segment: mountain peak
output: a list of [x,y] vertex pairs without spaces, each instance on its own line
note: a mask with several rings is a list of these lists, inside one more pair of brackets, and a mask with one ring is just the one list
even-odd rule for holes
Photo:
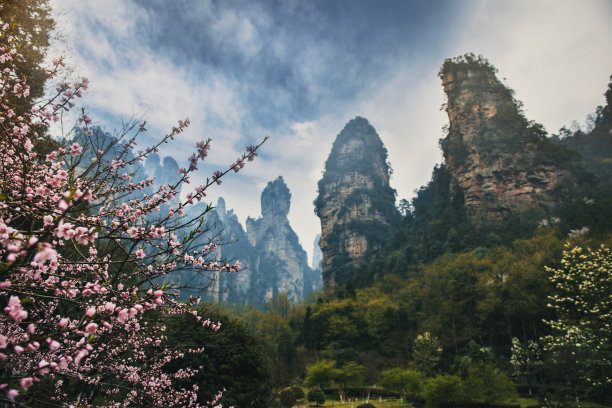
[[318,196],[315,202],[315,211],[321,220],[322,231],[319,243],[322,253],[323,280],[327,284],[341,284],[351,279],[353,269],[361,264],[367,255],[382,246],[393,219],[397,214],[395,207],[395,192],[389,185],[390,170],[387,161],[387,151],[373,126],[365,118],[357,117],[347,123],[335,140],[325,167],[325,172],[318,184]]
[[291,194],[281,175],[276,179],[268,183],[268,184],[261,194],[261,208],[263,218],[285,219],[289,213],[291,198]]

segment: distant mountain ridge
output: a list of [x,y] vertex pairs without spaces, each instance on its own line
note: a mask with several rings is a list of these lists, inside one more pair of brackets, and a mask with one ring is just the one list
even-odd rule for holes
[[[239,261],[245,270],[235,273],[217,272],[203,273],[186,267],[169,277],[182,298],[200,296],[206,300],[245,304],[261,305],[281,293],[286,293],[293,302],[306,298],[312,291],[321,288],[320,270],[312,270],[308,264],[307,256],[289,222],[287,217],[290,207],[291,193],[280,175],[263,190],[261,197],[262,217],[255,219],[248,217],[245,230],[232,209],[227,209],[225,200],[221,197],[212,211],[207,203],[197,203],[187,209],[185,216],[196,220],[204,216],[203,226],[207,232],[194,241],[192,245],[205,245],[211,242],[218,244],[211,256],[218,261]],[[167,156],[162,159],[157,153],[151,153],[143,164],[137,162],[130,170],[134,175],[134,181],[150,177],[155,179],[153,186],[139,192],[139,196],[132,195],[125,199],[141,199],[143,195],[151,195],[159,186],[175,183],[179,177],[179,165],[173,157]],[[80,128],[75,131],[74,140],[86,146],[82,161],[89,162],[92,149],[105,151],[111,145],[103,160],[112,160],[119,153],[119,146],[116,138],[96,127],[90,138]],[[170,206],[177,208],[181,187],[177,186],[177,195],[169,204],[165,204],[158,214],[167,214]],[[179,239],[190,233],[189,229],[177,230]],[[132,152],[128,151],[129,158],[133,157]]]

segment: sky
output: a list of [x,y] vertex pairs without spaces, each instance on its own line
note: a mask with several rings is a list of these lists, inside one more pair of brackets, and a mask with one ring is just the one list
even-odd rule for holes
[[583,124],[587,115],[604,103],[604,95],[612,70],[612,2],[608,0],[302,0],[270,1],[150,0],[50,0],[57,24],[57,38],[50,54],[65,56],[74,77],[87,76],[91,85],[83,103],[95,123],[114,134],[131,119],[146,120],[148,132],[138,146],[148,146],[170,131],[180,120],[189,117],[192,125],[174,142],[160,149],[160,156],[172,156],[184,167],[197,142],[212,137],[211,155],[192,180],[191,187],[232,163],[248,147],[269,136],[257,159],[237,174],[228,174],[222,185],[208,191],[209,202],[215,203],[221,195],[242,221],[260,216],[260,195],[267,183],[282,175],[292,194],[289,220],[310,258],[320,223],[313,211],[318,182],[336,136],[350,119],[362,115],[375,127],[388,151],[393,173],[391,184],[399,199],[410,199],[429,181],[434,166],[443,161],[438,143],[448,118],[440,108],[445,99],[437,73],[444,60],[469,52],[486,57],[498,70],[498,75],[523,103],[527,118],[543,124],[550,134],[565,126]]

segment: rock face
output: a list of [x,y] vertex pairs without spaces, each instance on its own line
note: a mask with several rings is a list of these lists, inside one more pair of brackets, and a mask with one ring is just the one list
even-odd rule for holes
[[[206,219],[211,232],[210,239],[221,242],[214,254],[217,260],[232,261],[239,260],[246,269],[237,273],[217,273],[209,278],[210,288],[204,295],[205,299],[224,302],[260,305],[284,291],[293,302],[307,297],[313,290],[321,288],[320,271],[314,271],[308,266],[306,253],[301,246],[297,236],[290,226],[287,216],[290,208],[291,195],[282,177],[278,177],[265,188],[261,196],[262,217],[257,219],[247,218],[245,231],[232,210],[226,210],[225,200],[220,197],[214,211],[210,212]],[[185,274],[183,281],[191,278]]]
[[547,152],[552,146],[545,138],[545,132],[541,126],[525,119],[510,91],[496,78],[495,69],[484,59],[466,55],[445,62],[440,73],[441,80],[447,97],[447,111],[449,119],[449,133],[441,142],[446,164],[451,174],[451,188],[462,189],[467,216],[477,225],[484,222],[497,221],[510,213],[515,213],[530,207],[537,207],[545,211],[549,210],[554,203],[551,193],[561,182],[569,179],[570,172],[553,160]]
[[389,185],[390,170],[387,161],[387,152],[379,136],[369,122],[365,118],[357,117],[347,124],[337,137],[325,166],[325,172],[318,184],[318,196],[315,202],[315,211],[321,221],[321,237],[319,243],[322,253],[322,267],[324,284],[341,284],[351,279],[353,270],[361,264],[367,255],[383,247],[391,226],[398,216],[395,206],[395,192]]
[[291,227],[287,218],[290,206],[291,195],[282,177],[269,183],[262,193],[261,198],[261,205],[262,217],[258,219],[248,218],[246,223],[248,239],[255,252],[255,269],[259,272],[251,277],[251,290],[257,299],[268,299],[277,295],[282,292],[286,292],[291,300],[296,301],[308,295],[312,290],[318,286],[316,277],[308,265],[307,255],[301,246],[297,236]]
[[[282,177],[278,177],[266,187],[261,196],[262,217],[255,219],[247,218],[247,229],[245,230],[232,210],[228,210],[224,199],[220,197],[214,210],[205,203],[197,203],[186,208],[185,219],[198,221],[203,218],[202,230],[207,229],[206,233],[194,237],[191,243],[192,248],[201,248],[212,242],[218,245],[211,255],[211,260],[232,263],[239,260],[245,269],[237,273],[202,272],[186,267],[167,277],[179,293],[182,300],[186,300],[189,296],[201,296],[207,300],[259,305],[285,291],[291,300],[296,301],[307,297],[311,291],[321,288],[320,270],[313,271],[308,265],[307,256],[289,222],[287,217],[290,207],[291,194]],[[151,195],[163,185],[174,185],[180,177],[178,164],[174,158],[168,156],[161,159],[157,153],[151,153],[143,165],[136,163],[130,170],[135,173],[134,180],[143,180],[147,177],[154,177],[153,185],[137,192],[128,198],[139,200],[145,195]],[[118,141],[98,128],[92,128],[94,133],[92,137],[93,145],[102,148],[111,147],[104,159],[111,161],[119,151]],[[150,213],[152,218],[168,215],[169,207],[177,208],[181,189],[179,185],[176,197],[169,203],[162,205],[159,212]],[[193,222],[175,232],[180,239],[192,233],[194,228]],[[75,132],[75,140],[87,146],[89,137],[78,127]],[[86,150],[85,156],[87,163],[94,153]],[[133,158],[132,152],[128,151],[128,158]]]

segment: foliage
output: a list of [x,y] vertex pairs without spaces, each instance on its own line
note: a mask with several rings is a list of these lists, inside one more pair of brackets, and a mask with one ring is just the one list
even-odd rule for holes
[[432,335],[428,331],[423,334],[419,334],[414,341],[413,354],[413,358],[416,364],[421,370],[423,372],[428,375],[432,375],[440,361],[442,352],[443,350],[437,337]]
[[567,244],[563,254],[560,268],[546,268],[551,283],[554,287],[554,292],[549,298],[550,302],[548,306],[555,312],[557,318],[546,321],[553,333],[542,338],[545,349],[553,353],[555,359],[577,396],[584,394],[600,398],[612,395],[612,379],[609,374],[612,370],[612,300],[609,296],[612,292],[612,252],[603,246],[596,250],[585,249]]
[[444,78],[451,70],[475,68],[478,69],[485,69],[494,74],[498,71],[484,56],[480,55],[477,56],[472,53],[467,53],[457,57],[444,59],[445,60],[438,74],[439,78]]
[[281,406],[285,408],[290,408],[300,399],[304,398],[305,395],[301,387],[294,386],[292,387],[288,387],[280,391],[278,396]]
[[[272,397],[270,365],[261,340],[257,338],[248,330],[243,322],[223,312],[218,312],[211,304],[201,304],[196,309],[199,315],[205,315],[213,321],[222,321],[221,328],[215,332],[191,324],[186,316],[173,317],[165,320],[167,342],[177,349],[194,349],[203,348],[202,353],[188,354],[169,365],[184,370],[197,370],[195,375],[177,383],[176,388],[186,388],[195,383],[198,388],[198,402],[203,403],[210,400],[218,390],[225,389],[221,402],[228,406],[262,408],[267,408]],[[300,387],[293,387],[292,392],[296,399],[303,397],[303,392],[299,395]],[[198,371],[199,366],[207,369]]]
[[359,387],[363,385],[364,367],[355,362],[348,362],[340,368],[335,370],[334,375],[334,382],[339,386],[340,390],[340,395],[342,401],[349,387]]
[[[88,87],[87,78],[72,84],[64,82],[57,85],[57,94],[28,113],[16,115],[11,101],[28,97],[30,87],[17,68],[22,56],[16,49],[18,38],[10,35],[6,23],[0,33],[0,57],[5,65],[0,84],[1,111],[0,150],[0,300],[5,307],[0,315],[0,380],[3,400],[16,401],[20,404],[64,405],[163,406],[196,405],[197,388],[174,389],[177,380],[193,376],[200,370],[170,370],[169,363],[201,349],[175,350],[167,346],[164,326],[158,316],[187,316],[192,324],[217,330],[221,325],[200,316],[187,305],[178,303],[163,281],[174,269],[188,264],[205,271],[233,272],[240,266],[218,265],[206,258],[212,247],[196,248],[179,241],[174,232],[182,226],[194,225],[194,220],[181,218],[183,212],[223,175],[230,170],[238,171],[257,154],[253,146],[224,172],[217,172],[166,215],[154,216],[156,209],[175,198],[177,186],[186,182],[209,151],[210,141],[198,142],[188,169],[181,170],[180,180],[138,200],[121,201],[131,194],[140,194],[151,186],[151,180],[135,180],[129,169],[137,162],[144,159],[159,146],[182,132],[190,122],[182,121],[156,145],[134,156],[129,154],[137,136],[146,130],[144,124],[135,128],[112,160],[106,160],[105,151],[92,152],[91,161],[80,160],[87,147],[75,142],[41,157],[33,151],[33,142],[40,137],[37,130],[47,128],[52,120],[58,120],[60,112],[69,110]],[[81,118],[86,134],[91,134],[89,117],[84,112]],[[58,75],[64,63],[60,60],[54,63],[50,77]],[[209,404],[214,405],[222,395],[216,394]]]
[[424,389],[424,395],[426,399],[426,408],[438,408],[447,407],[462,402],[466,400],[465,393],[465,386],[460,377],[444,374],[429,379],[426,383]]
[[491,363],[480,363],[471,365],[468,369],[467,377],[465,384],[467,394],[471,400],[481,400],[487,403],[496,402],[503,402],[518,396],[514,386],[507,376]]
[[47,0],[3,0],[0,4],[0,24],[8,24],[6,32],[14,37],[14,46],[21,58],[14,63],[16,74],[21,78],[26,80],[30,87],[30,94],[18,102],[18,110],[19,114],[23,113],[26,106],[30,106],[35,99],[42,97],[47,76],[42,65],[46,50],[50,43],[50,34],[54,27],[54,22],[50,14],[50,8]]
[[309,402],[314,402],[317,406],[321,405],[325,403],[325,395],[321,388],[319,387],[314,387],[309,389],[307,394],[307,398]]
[[382,372],[382,378],[381,383],[382,387],[388,390],[397,392],[405,395],[412,394],[418,394],[422,392],[423,388],[423,375],[413,369],[392,368]]
[[325,387],[330,385],[334,379],[336,372],[335,361],[322,360],[312,365],[306,367],[306,375],[304,383],[307,387]]
[[[540,373],[543,363],[541,359],[542,357],[542,353],[540,347],[537,342],[531,340],[525,345],[521,344],[518,338],[514,337],[512,340],[511,357],[510,362],[513,369],[513,376],[519,383],[531,385],[535,383]],[[531,387],[529,387],[529,393],[531,396]]]

